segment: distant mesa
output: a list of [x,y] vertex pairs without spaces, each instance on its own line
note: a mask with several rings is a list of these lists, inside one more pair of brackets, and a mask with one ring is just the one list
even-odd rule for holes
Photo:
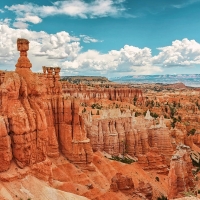
[[100,76],[62,76],[61,79],[61,81],[69,81],[67,82],[78,84],[76,83],[80,84],[78,83],[87,84],[104,84],[112,82],[108,80],[108,78]]
[[188,87],[183,83],[181,82],[178,83],[171,84],[167,84],[167,87],[170,87],[176,89],[184,89]]

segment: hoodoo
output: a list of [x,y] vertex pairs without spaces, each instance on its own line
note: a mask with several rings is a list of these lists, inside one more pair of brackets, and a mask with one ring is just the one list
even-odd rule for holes
[[39,74],[33,73],[30,69],[32,65],[27,57],[27,52],[29,49],[29,41],[25,39],[17,39],[17,48],[20,52],[20,57],[17,62],[15,72],[6,72],[1,84],[1,135],[5,142],[2,144],[5,158],[5,166],[0,166],[0,170],[3,171],[9,168],[10,162],[12,156],[19,168],[21,168],[45,161],[49,157],[59,157],[59,148],[65,157],[74,163],[86,165],[92,162],[92,152],[89,139],[87,138],[79,111],[79,101],[72,98],[66,99],[62,94],[61,89],[61,85],[59,81],[60,75],[59,77],[60,67],[43,67],[44,74]]

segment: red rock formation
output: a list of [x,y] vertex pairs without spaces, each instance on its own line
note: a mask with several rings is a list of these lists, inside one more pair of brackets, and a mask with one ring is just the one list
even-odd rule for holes
[[142,91],[137,89],[125,87],[123,88],[116,88],[118,87],[112,88],[90,87],[88,87],[85,85],[79,84],[81,85],[71,84],[67,82],[63,81],[62,82],[62,87],[63,93],[67,96],[77,97],[83,100],[95,99],[95,101],[99,99],[109,99],[107,100],[126,102],[133,103],[134,98],[136,98],[138,102],[143,102],[143,100]]
[[188,147],[184,145],[181,145],[177,147],[177,151],[176,152],[172,157],[170,165],[170,170],[168,176],[168,198],[171,199],[177,197],[179,197],[182,192],[186,192],[191,190],[194,186],[194,178],[192,172],[192,162],[189,155],[188,150],[189,147]]
[[141,199],[147,199],[152,200],[153,194],[153,190],[152,186],[148,183],[145,184],[143,181],[139,181],[139,184],[137,188],[134,187],[134,184],[132,178],[127,176],[122,175],[122,173],[116,173],[116,175],[111,179],[111,183],[110,188],[113,192],[117,192],[120,191],[124,193],[126,195],[132,196],[133,198],[133,199],[137,197],[141,197]]
[[31,174],[38,178],[38,179],[46,181],[52,183],[52,162],[50,160],[46,159],[45,161],[37,163],[31,166]]
[[53,110],[52,101],[53,100],[49,99],[47,100],[46,100],[44,108],[47,122],[48,138],[47,155],[50,157],[58,157],[59,155],[59,147],[57,138],[57,134],[54,119],[55,119]]
[[24,39],[18,39],[17,43],[18,45],[18,49],[20,52],[20,57],[16,66],[16,72],[9,72],[5,74],[4,82],[1,86],[1,90],[3,94],[2,99],[3,114],[8,116],[8,121],[10,129],[9,132],[12,140],[13,156],[16,161],[17,165],[22,168],[45,160],[47,152],[46,153],[48,137],[46,118],[43,107],[44,107],[41,96],[43,91],[42,83],[41,83],[36,75],[32,73],[30,69],[31,65],[30,61],[28,60],[26,51],[28,50],[28,41]]
[[87,130],[88,136],[91,140],[91,145],[92,143],[93,150],[103,150],[112,155],[124,154],[127,153],[133,156],[140,154],[144,154],[149,151],[148,150],[149,147],[148,142],[148,137],[147,130],[145,129],[136,130],[132,121],[132,117],[130,116],[128,117],[116,116],[116,118],[110,118],[95,120],[87,124]]
[[128,192],[126,191],[130,192],[128,193],[133,192],[134,186],[132,179],[132,178],[125,176],[120,173],[118,173],[111,179],[111,183],[110,187],[112,191],[117,192],[119,190],[123,192]]
[[20,50],[20,58],[19,58],[17,63],[16,66],[18,68],[31,68],[32,66],[32,64],[31,64],[29,59],[27,57],[27,52],[29,49],[29,41],[25,39],[17,39],[17,48],[19,52]]
[[12,154],[11,143],[10,136],[8,134],[8,124],[7,119],[1,116],[0,117],[0,164],[1,162],[0,168],[0,172],[5,171],[9,169],[11,160],[12,158]]
[[172,145],[170,132],[168,128],[163,128],[163,127],[161,128],[153,128],[148,130],[149,134],[148,136],[149,144],[152,148],[153,147],[157,148],[159,153],[163,155],[164,155],[166,161],[168,165],[170,164],[170,160],[172,155],[173,155],[173,147]]
[[142,169],[149,170],[155,170],[158,172],[156,173],[164,174],[168,174],[168,170],[167,168],[165,156],[160,154],[159,150],[156,148],[151,148],[146,154],[142,154],[138,155],[138,163],[144,168]]
[[57,127],[58,134],[61,152],[71,161],[77,164],[82,164],[80,165],[86,164],[86,165],[91,163],[92,161],[92,149],[90,144],[90,140],[87,138],[85,129],[83,121],[80,115],[79,114],[79,101],[76,99],[68,99],[60,98],[58,103],[59,103],[58,109],[57,113],[55,113],[56,118],[58,118]]
[[[133,157],[138,157],[138,161],[144,169],[156,169],[160,173],[168,173],[167,167],[170,163],[170,159],[173,154],[173,147],[171,143],[171,137],[169,129],[165,127],[163,120],[164,119],[160,119],[160,123],[157,125],[153,125],[154,120],[147,118],[141,117],[136,119],[129,113],[125,114],[120,112],[120,109],[118,113],[115,109],[113,111],[109,109],[109,113],[115,112],[115,116],[111,114],[107,116],[104,112],[104,117],[97,119],[92,120],[86,123],[88,136],[91,140],[92,147],[94,151],[100,150],[108,153],[112,155],[116,156],[120,154],[124,155],[127,154]],[[87,118],[86,115],[85,113],[84,117]]]
[[[5,75],[1,72],[0,99],[1,107],[0,114],[6,116],[1,118],[1,124],[2,129],[0,137],[2,137],[2,142],[4,141],[0,147],[1,158],[4,163],[0,168],[0,171],[8,170],[12,156],[10,142],[10,137],[11,137],[13,157],[19,167],[32,166],[37,163],[45,162],[47,156],[52,157],[59,157],[59,145],[60,143],[61,152],[71,161],[78,164],[89,164],[92,160],[92,150],[90,145],[90,141],[86,136],[84,125],[82,119],[79,115],[79,102],[73,99],[69,100],[63,98],[61,92],[61,85],[59,81],[60,75],[59,77],[60,68],[43,67],[43,74],[38,75],[32,72],[30,69],[32,65],[27,57],[27,52],[29,48],[29,42],[25,39],[18,39],[17,44],[18,49],[20,52],[20,57],[16,66],[15,72],[6,72]],[[8,117],[8,122],[5,121]]]
[[152,186],[148,183],[145,184],[144,182],[140,181],[139,183],[139,187],[136,189],[140,191],[139,192],[143,194],[146,199],[151,200],[152,200],[153,196],[153,190]]

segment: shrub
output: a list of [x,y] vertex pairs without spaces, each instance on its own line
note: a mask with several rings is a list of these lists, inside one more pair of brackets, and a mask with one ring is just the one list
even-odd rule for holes
[[186,197],[195,196],[194,192],[190,190],[188,191],[183,192],[183,195]]
[[176,107],[177,104],[174,100],[173,105],[173,107]]
[[158,114],[156,113],[150,113],[151,116],[155,118],[159,117],[158,116]]
[[177,121],[179,121],[176,119],[178,118],[172,117],[173,121],[171,124],[172,127],[174,128]]
[[166,118],[168,118],[166,114],[165,113],[164,118],[168,119]]
[[175,107],[170,107],[170,115],[173,119],[175,112],[176,114],[176,110]]
[[160,182],[159,181],[159,177],[155,177],[156,181]]
[[82,111],[82,113],[86,112],[86,108],[85,107]]
[[133,101],[136,102],[138,98],[137,97],[135,94]]
[[153,106],[155,105],[153,99],[151,102],[151,107],[155,107]]
[[166,198],[163,194],[162,196],[157,198],[157,200],[167,200],[167,196]]
[[195,167],[198,167],[196,171],[196,173],[200,171],[200,163],[199,163],[192,159],[191,155],[190,157],[192,161],[192,165]]
[[139,112],[135,112],[135,117],[137,117],[141,115],[141,113]]
[[121,158],[117,156],[111,156],[113,157],[109,159],[113,160],[118,161],[123,163],[130,164],[134,162],[135,162],[135,161],[129,158],[124,157],[122,158]]
[[94,109],[102,109],[102,106],[97,103],[95,105],[95,103],[90,106]]
[[188,135],[194,135],[196,131],[196,129],[191,129],[188,133]]

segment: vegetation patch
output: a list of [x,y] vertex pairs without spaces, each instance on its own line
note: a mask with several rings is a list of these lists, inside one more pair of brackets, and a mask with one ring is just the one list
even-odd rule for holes
[[167,200],[167,196],[166,198],[163,194],[162,196],[157,198],[157,200]]
[[150,115],[154,118],[157,118],[159,115],[157,113],[153,113],[151,111]]
[[200,163],[199,163],[192,159],[191,155],[190,157],[192,161],[192,165],[195,167],[197,167],[196,171],[193,172],[194,175],[198,173],[200,170]]
[[194,135],[196,131],[196,129],[192,128],[194,129],[191,129],[188,133],[188,137],[190,135]]
[[130,164],[136,161],[133,161],[135,160],[125,157],[121,158],[118,156],[111,156],[113,157],[108,159],[118,161],[123,163]]
[[102,109],[103,106],[99,105],[101,104],[95,103],[91,105],[92,109]]
[[155,177],[156,181],[160,182],[159,181],[159,177]]
[[184,192],[183,193],[183,194],[185,197],[196,196],[194,191],[189,190]]
[[136,111],[135,113],[135,117],[137,117],[141,115],[141,113]]

